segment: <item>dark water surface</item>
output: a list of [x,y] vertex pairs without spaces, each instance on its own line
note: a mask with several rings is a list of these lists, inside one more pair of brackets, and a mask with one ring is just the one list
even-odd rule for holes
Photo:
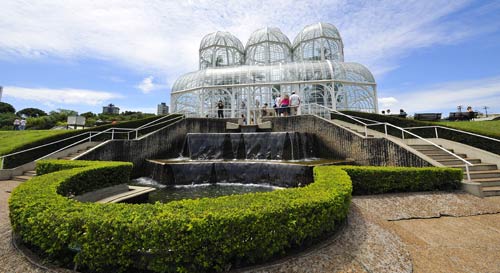
[[140,178],[132,181],[137,185],[156,187],[156,191],[150,193],[148,202],[153,203],[157,202],[165,203],[185,199],[195,199],[208,197],[211,198],[230,195],[251,193],[258,192],[268,192],[281,189],[281,188],[263,184],[251,184],[229,183],[202,184],[188,185],[166,186],[148,178]]

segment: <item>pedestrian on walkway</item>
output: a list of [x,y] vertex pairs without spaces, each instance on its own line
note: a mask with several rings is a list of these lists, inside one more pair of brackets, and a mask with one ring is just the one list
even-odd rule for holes
[[300,97],[295,93],[297,92],[293,91],[291,96],[290,97],[290,110],[291,115],[298,115],[299,107],[301,102]]
[[224,118],[224,104],[221,99],[220,101],[219,99],[218,105],[217,103],[218,113],[218,118]]

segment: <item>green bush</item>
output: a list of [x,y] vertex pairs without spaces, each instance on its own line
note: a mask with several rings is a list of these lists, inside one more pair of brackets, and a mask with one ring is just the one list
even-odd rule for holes
[[[438,136],[442,138],[479,148],[500,155],[500,146],[496,141],[483,138],[472,135],[444,129],[438,129]],[[400,118],[377,114],[351,111],[341,111],[344,113],[353,116],[369,119],[380,122],[387,122],[402,128],[410,127],[431,126],[437,126],[450,127],[438,122],[429,122]],[[425,138],[435,138],[435,128],[428,128],[424,129],[411,130],[411,132]],[[390,127],[388,127],[388,134],[401,138],[401,131]],[[349,122],[354,122],[347,118],[336,114],[332,114],[332,118],[343,120]],[[377,126],[370,126],[369,128],[380,132],[384,132],[384,127],[382,124]],[[479,134],[496,139],[500,139],[500,137],[496,134],[490,134],[483,132],[478,132]],[[406,133],[405,137],[410,138],[414,138]]]
[[462,170],[453,168],[438,168],[432,167],[422,168],[400,167],[371,167],[343,166],[342,169],[347,172],[351,179],[353,184],[353,195],[376,194],[398,192],[413,192],[422,191],[445,190],[454,190],[459,188],[463,177]]
[[315,167],[315,182],[302,188],[295,188],[270,192],[176,201],[165,204],[109,204],[81,203],[58,194],[76,193],[110,183],[122,183],[125,175],[117,174],[121,172],[129,173],[131,167],[130,163],[106,162],[90,162],[44,161],[39,163],[36,171],[43,175],[37,176],[15,189],[9,201],[10,217],[13,229],[25,242],[38,248],[53,258],[62,261],[72,260],[82,267],[98,271],[132,268],[139,268],[162,272],[186,272],[223,271],[233,267],[261,262],[284,255],[289,248],[305,245],[322,236],[333,232],[339,222],[345,219],[349,206],[352,188],[349,176],[339,167]]

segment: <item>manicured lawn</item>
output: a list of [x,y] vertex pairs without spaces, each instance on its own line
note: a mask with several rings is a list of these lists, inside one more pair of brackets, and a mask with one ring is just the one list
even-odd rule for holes
[[476,133],[481,134],[485,134],[491,136],[495,136],[500,138],[500,120],[493,121],[462,121],[438,122],[437,124],[462,130]]
[[67,133],[69,131],[63,130],[26,130],[24,131],[0,131],[0,155],[8,154],[15,149],[19,147],[38,140],[55,135]]

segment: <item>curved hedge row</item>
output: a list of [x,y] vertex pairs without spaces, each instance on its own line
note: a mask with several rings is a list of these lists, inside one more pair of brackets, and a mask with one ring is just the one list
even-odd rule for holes
[[75,262],[80,266],[99,271],[115,269],[140,268],[161,272],[175,272],[224,271],[232,267],[262,262],[284,254],[287,249],[309,243],[316,238],[334,231],[338,222],[346,217],[350,202],[352,188],[350,178],[341,168],[315,167],[315,182],[303,188],[295,188],[271,192],[177,201],[165,204],[109,204],[81,203],[67,198],[62,195],[79,194],[92,189],[125,182],[132,168],[131,163],[72,161],[44,161],[39,163],[38,172],[47,174],[35,177],[14,190],[9,201],[11,223],[15,232],[27,243],[33,245],[54,258],[67,263]]

